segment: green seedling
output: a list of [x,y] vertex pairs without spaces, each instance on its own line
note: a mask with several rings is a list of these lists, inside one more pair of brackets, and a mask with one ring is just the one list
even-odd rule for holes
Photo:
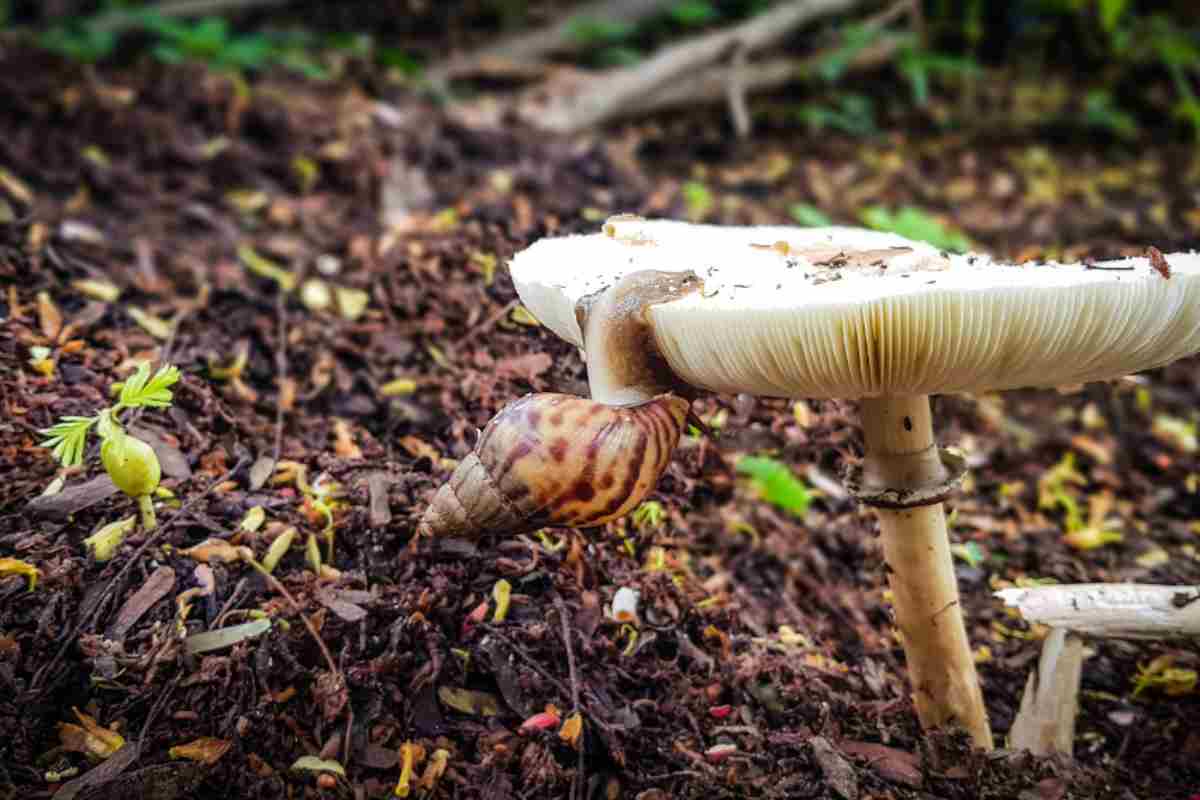
[[661,503],[654,501],[645,501],[635,509],[632,515],[633,524],[641,531],[656,529],[660,527],[665,519],[665,510]]
[[81,464],[89,432],[94,428],[101,441],[101,462],[117,488],[137,501],[144,527],[149,530],[157,527],[152,499],[161,477],[161,467],[154,451],[147,443],[127,433],[121,423],[120,415],[125,411],[137,408],[168,408],[173,400],[170,387],[180,379],[179,369],[167,364],[151,375],[149,362],[142,362],[133,375],[119,386],[118,402],[91,417],[65,416],[55,425],[40,432],[48,437],[41,445],[52,449],[53,456],[64,468]]

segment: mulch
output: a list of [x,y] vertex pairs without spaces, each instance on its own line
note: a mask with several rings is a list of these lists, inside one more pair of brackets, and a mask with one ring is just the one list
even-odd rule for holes
[[[0,56],[0,406],[0,554],[35,564],[41,575],[33,592],[21,576],[0,578],[0,797],[390,797],[416,744],[411,796],[470,798],[1137,798],[1192,798],[1200,789],[1200,699],[1192,692],[1133,691],[1139,668],[1164,655],[1185,671],[1200,668],[1198,648],[1169,643],[1091,642],[1073,760],[1014,752],[972,753],[961,736],[920,734],[888,612],[872,518],[837,489],[839,464],[862,451],[853,403],[704,397],[695,408],[717,435],[685,440],[654,496],[663,520],[494,541],[411,542],[416,520],[484,423],[505,403],[529,391],[587,392],[579,353],[522,315],[503,263],[539,237],[594,230],[609,213],[630,212],[728,223],[787,222],[789,205],[804,201],[849,224],[865,202],[938,208],[981,246],[1013,258],[1171,252],[1200,242],[1194,195],[1195,151],[977,139],[913,128],[869,140],[814,135],[768,120],[751,146],[732,143],[720,117],[699,114],[633,123],[569,141],[513,126],[489,129],[394,86],[373,97],[352,85],[302,83],[275,75],[246,84],[193,67],[83,68],[15,47]],[[1161,419],[1194,425],[1200,375],[1194,358],[1130,381],[1071,394],[1026,391],[936,400],[941,439],[970,453],[973,485],[953,501],[955,541],[979,556],[959,562],[960,587],[993,726],[1001,738],[1010,725],[1042,635],[1000,607],[991,591],[1023,578],[1199,584],[1197,450]],[[35,501],[58,474],[36,431],[64,415],[96,413],[136,359],[173,362],[184,372],[172,408],[138,417],[167,464],[157,532],[132,534],[112,560],[97,564],[81,541],[100,526],[131,513],[131,502],[102,483],[95,453],[58,494]],[[1038,482],[1071,451],[1084,483],[1070,488],[1082,505],[1107,492],[1124,541],[1082,552],[1064,543],[1062,509],[1038,507]],[[742,453],[769,453],[822,491],[802,521],[761,501],[733,469]],[[242,563],[201,562],[184,551],[212,537],[249,547],[260,557],[289,526],[300,534],[269,581]],[[127,746],[98,764],[64,743],[61,723],[76,722],[75,708],[120,733]],[[339,486],[331,558],[314,572],[303,543],[325,525],[304,486]],[[267,633],[212,652],[188,653],[185,636],[262,617],[275,621]],[[605,611],[620,586],[640,591],[640,625],[615,622]],[[212,763],[169,755],[200,736],[218,741]],[[294,767],[304,755],[339,762],[345,774]],[[498,621],[493,591],[502,579],[511,586],[511,606]],[[362,314],[323,298],[340,292],[367,299]],[[702,180],[714,202],[699,210],[685,188]],[[115,285],[119,299],[97,299],[79,280]],[[35,346],[49,349],[50,375],[30,364]],[[558,724],[521,727],[554,705]],[[266,511],[262,528],[241,526],[252,507]],[[580,714],[577,737],[560,724]]]

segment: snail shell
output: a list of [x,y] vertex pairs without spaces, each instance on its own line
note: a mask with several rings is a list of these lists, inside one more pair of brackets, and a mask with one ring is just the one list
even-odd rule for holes
[[665,469],[682,433],[690,406],[689,401],[667,393],[636,406],[612,406],[576,396],[554,393],[537,393],[524,396],[502,409],[485,427],[472,453],[462,460],[447,483],[439,490],[417,528],[422,535],[479,537],[484,534],[510,535],[549,526],[587,527],[600,525],[631,512],[649,494]]

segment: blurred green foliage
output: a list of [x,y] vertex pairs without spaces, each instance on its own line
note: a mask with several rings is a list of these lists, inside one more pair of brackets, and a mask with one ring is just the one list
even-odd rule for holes
[[806,484],[796,476],[787,465],[769,457],[743,456],[737,462],[735,469],[738,474],[748,477],[751,484],[761,499],[799,518],[803,518],[812,502],[812,495]]
[[[243,32],[234,29],[224,16],[208,16],[193,20],[170,18],[158,12],[154,3],[131,0],[106,0],[95,13],[61,20],[35,33],[38,45],[78,62],[92,63],[147,54],[164,63],[194,62],[222,71],[248,72],[277,67],[319,80],[331,77],[328,69],[323,65],[321,55],[332,52],[375,62],[409,77],[420,73],[423,65],[407,51],[393,47],[376,47],[369,34],[325,33],[298,27],[284,30],[258,29]],[[0,0],[0,22],[5,18],[6,0]]]
[[935,217],[919,208],[907,206],[894,210],[881,206],[871,206],[861,210],[858,215],[862,223],[872,229],[894,233],[909,239],[927,242],[944,251],[965,252],[971,248],[971,241],[961,232],[949,227]]
[[[896,110],[924,109],[938,125],[968,127],[979,122],[975,103],[1000,75],[1051,91],[1051,77],[1068,77],[1074,101],[1057,111],[1046,110],[1046,124],[1102,132],[1117,140],[1134,140],[1143,130],[1168,122],[1200,139],[1200,18],[1195,0],[1014,0],[1002,3],[979,0],[923,0],[922,24],[909,26],[902,19],[885,26],[863,24],[861,12],[834,23],[836,42],[829,48],[828,30],[814,29],[792,38],[798,50],[824,52],[805,77],[817,82],[815,95],[789,109],[786,116],[815,130],[836,130],[863,137],[877,133],[881,120]],[[355,35],[332,36],[321,31],[241,30],[218,16],[186,21],[163,19],[146,0],[99,0],[85,5],[95,12],[44,24],[36,37],[43,46],[74,60],[88,63],[147,54],[166,62],[193,61],[226,70],[250,71],[277,66],[319,79],[327,74],[326,52],[347,51],[410,77],[420,74],[422,63],[404,49],[375,46],[372,36],[388,36],[369,23]],[[772,6],[771,0],[674,0],[658,14],[636,23],[581,15],[570,22],[579,63],[610,68],[635,63],[674,41],[744,20]],[[894,50],[886,68],[908,88],[904,96],[864,90],[848,69],[861,53],[885,40]],[[534,6],[522,0],[476,0],[463,4],[499,36],[528,31]],[[29,17],[26,4],[0,0],[0,24],[12,24],[13,15]],[[378,19],[362,0],[342,4],[348,9],[362,6],[365,19]],[[277,13],[294,18],[298,6],[283,5]],[[126,16],[119,28],[108,24],[116,11]]]

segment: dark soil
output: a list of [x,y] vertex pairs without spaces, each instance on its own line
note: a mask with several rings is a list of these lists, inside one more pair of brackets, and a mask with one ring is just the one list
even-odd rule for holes
[[[852,404],[709,397],[695,407],[719,435],[685,441],[654,497],[666,511],[661,524],[473,542],[411,542],[416,519],[490,415],[531,389],[587,393],[579,354],[545,330],[513,321],[516,298],[503,266],[509,255],[543,236],[596,229],[606,215],[622,211],[730,223],[787,222],[789,205],[804,201],[849,224],[863,204],[914,205],[943,212],[983,247],[1014,258],[1178,251],[1198,243],[1198,151],[979,139],[914,130],[863,141],[769,125],[738,146],[718,116],[695,115],[632,124],[570,141],[516,128],[476,129],[398,89],[373,98],[353,89],[262,79],[245,92],[229,79],[187,67],[86,70],[12,48],[0,59],[0,213],[0,319],[0,552],[41,570],[32,593],[21,576],[0,577],[0,797],[389,797],[399,780],[401,745],[422,745],[411,796],[455,798],[889,798],[1190,798],[1200,791],[1200,702],[1194,692],[1133,691],[1139,667],[1167,654],[1181,670],[1200,669],[1196,646],[1096,641],[1085,666],[1074,761],[970,752],[959,736],[922,737],[907,695],[902,652],[891,629],[874,521],[829,480],[862,449]],[[1200,584],[1200,456],[1152,424],[1156,416],[1195,422],[1200,362],[1190,359],[1131,382],[1069,394],[1033,391],[938,400],[940,436],[972,457],[970,490],[952,500],[954,538],[980,557],[959,562],[960,586],[998,744],[1003,744],[1042,635],[1002,608],[991,591],[1021,578]],[[137,424],[157,438],[173,500],[160,503],[158,531],[131,535],[112,561],[96,563],[81,542],[98,527],[133,512],[125,496],[77,489],[100,471],[94,454],[60,494],[34,502],[58,472],[37,432],[63,415],[95,413],[135,359],[149,357],[183,369],[173,409],[142,414]],[[1062,510],[1038,508],[1038,479],[1070,452],[1083,478],[1078,502],[1111,491],[1123,541],[1083,552],[1064,543]],[[739,482],[732,466],[743,453],[771,453],[824,491],[802,522],[772,508]],[[305,561],[304,539],[323,525],[293,480],[266,479],[277,461],[293,461],[342,486],[332,564],[319,579]],[[309,305],[246,268],[246,246],[296,275],[368,292],[368,310],[354,320]],[[301,533],[269,582],[240,562],[202,564],[182,551],[212,537],[250,547],[260,557],[288,525]],[[129,744],[98,766],[61,744],[60,723],[76,722],[73,707],[116,729]],[[256,611],[277,621],[268,633],[200,656],[185,653],[181,637],[249,620]],[[549,729],[517,730],[549,704],[584,721],[576,746]],[[634,631],[604,613],[620,586],[641,590],[642,624]],[[204,736],[230,745],[213,764],[169,757],[168,750]],[[80,279],[107,280],[122,290],[118,301],[91,300],[75,286]],[[493,622],[493,588],[502,577],[513,586],[508,618]],[[340,761],[345,777],[292,768],[300,756]],[[460,689],[486,693],[487,715],[447,704]],[[164,339],[136,323],[130,308],[176,322]],[[688,204],[683,186],[698,179],[712,192],[709,209]],[[29,363],[33,346],[51,348],[49,377]],[[238,380],[214,378],[242,352],[247,358]],[[240,522],[258,505],[269,522],[251,533]],[[182,621],[176,598],[193,588],[190,613]]]

